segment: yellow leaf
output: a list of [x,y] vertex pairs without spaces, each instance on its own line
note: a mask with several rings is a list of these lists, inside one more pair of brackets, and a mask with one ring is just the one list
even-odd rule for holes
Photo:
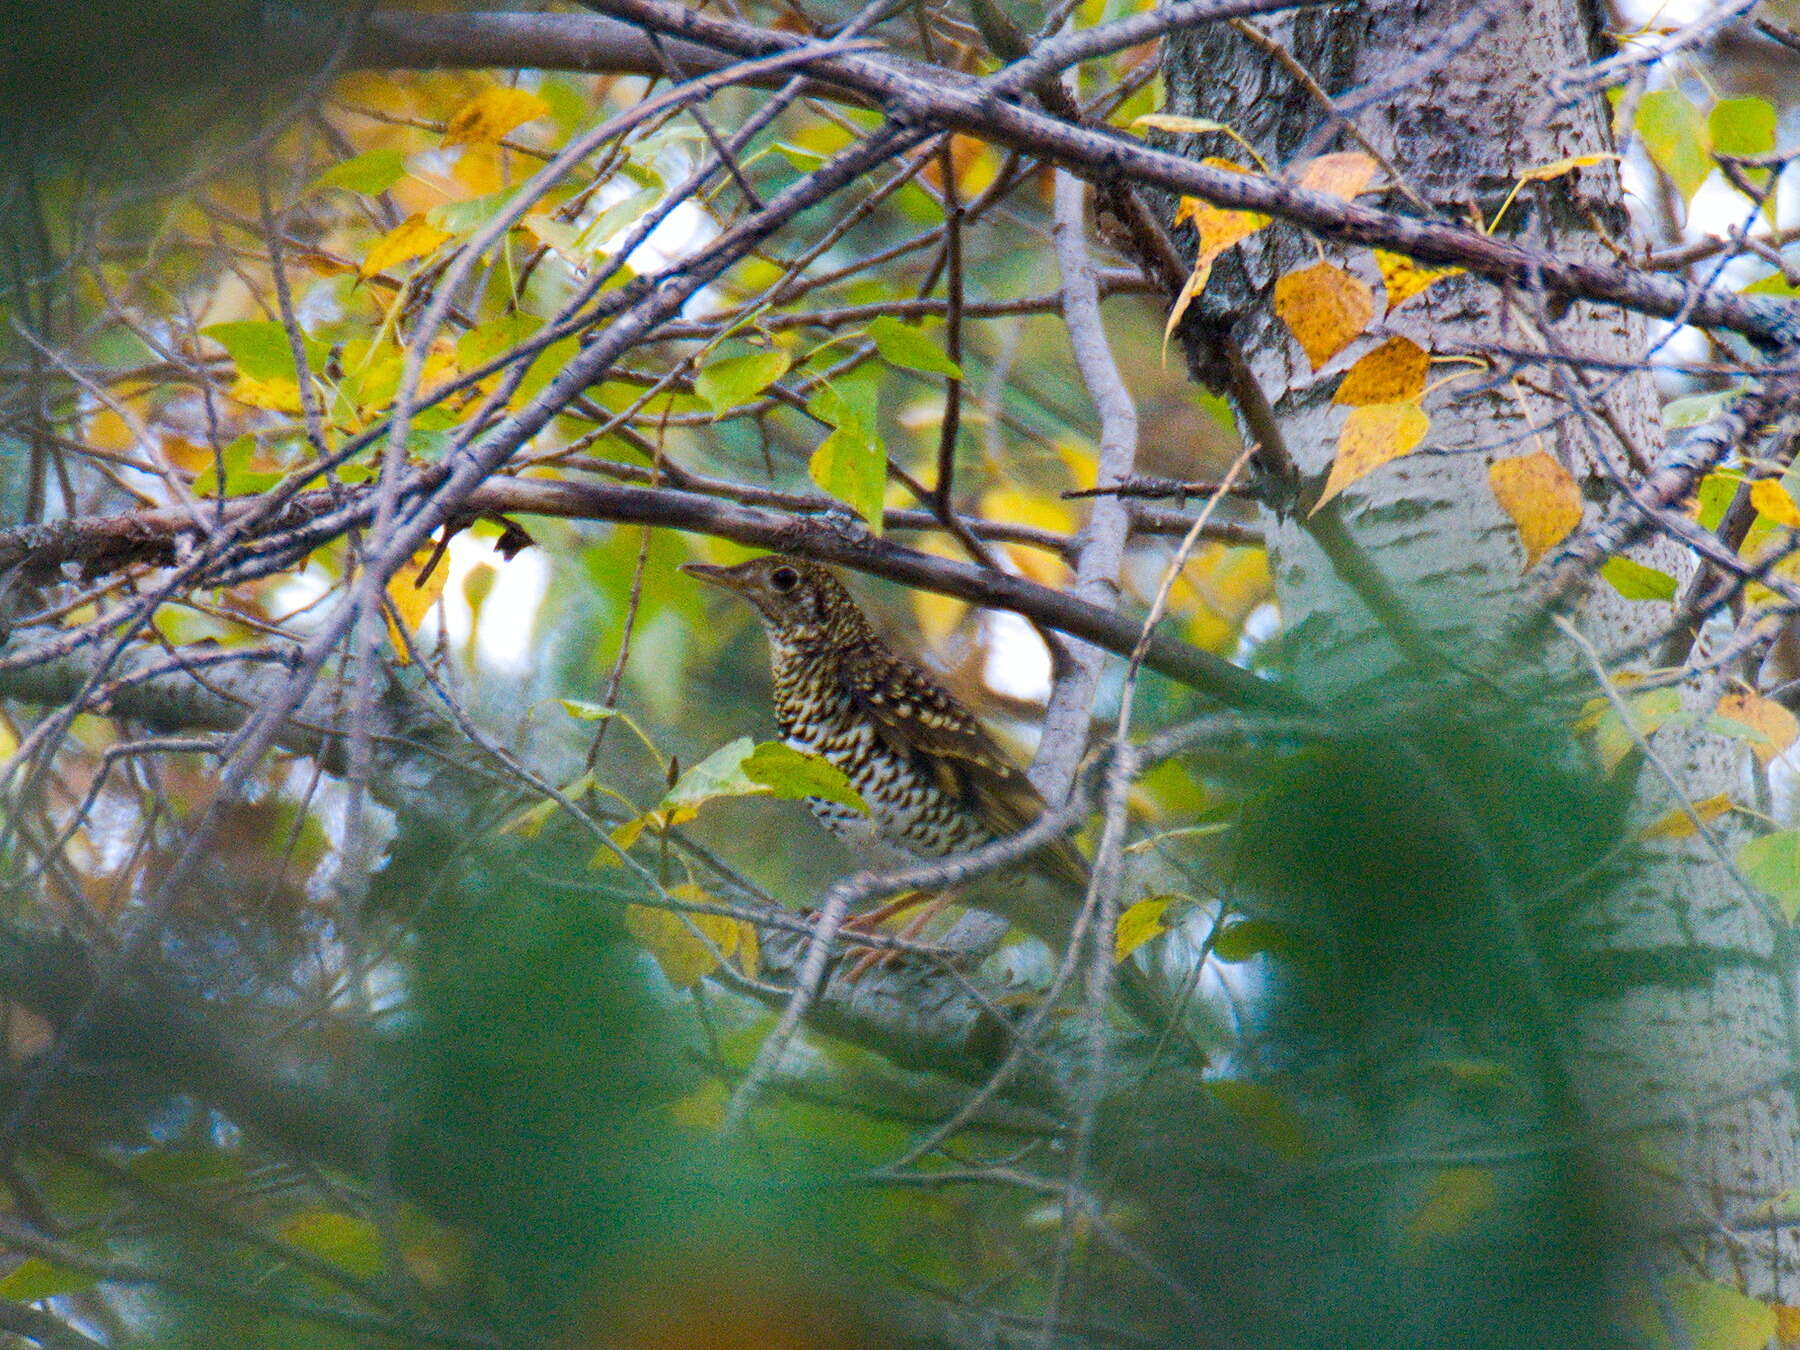
[[1429,418],[1416,401],[1352,407],[1340,433],[1336,454],[1324,490],[1313,511],[1379,466],[1407,454],[1419,445],[1429,428]]
[[1671,811],[1640,831],[1639,838],[1646,840],[1661,838],[1686,838],[1696,834],[1695,818],[1702,824],[1708,823],[1732,809],[1734,804],[1728,794],[1722,793],[1690,804],[1686,810],[1679,808]]
[[498,191],[505,186],[501,157],[506,152],[491,144],[483,142],[469,145],[461,153],[451,171],[451,177],[474,197],[486,196]]
[[453,236],[430,224],[422,213],[414,213],[376,242],[361,264],[359,270],[360,277],[368,278],[401,263],[428,255]]
[[1800,528],[1800,506],[1781,484],[1778,479],[1759,479],[1751,485],[1750,496],[1752,503],[1760,514],[1776,524],[1790,528]]
[[422,578],[423,568],[437,550],[431,544],[416,553],[410,563],[396,571],[387,584],[387,594],[394,613],[384,613],[398,664],[409,663],[405,644],[395,626],[395,613],[409,634],[415,634],[442,593],[449,570],[445,559],[441,557],[429,575]]
[[[1058,498],[1009,486],[989,488],[980,497],[980,514],[989,519],[1026,525],[1058,534],[1071,534],[1078,523],[1070,504]],[[1018,544],[1007,544],[1002,547],[1010,561],[1030,580],[1058,589],[1067,583],[1069,575],[1068,565],[1056,554]]]
[[[1202,292],[1209,278],[1213,264],[1224,251],[1269,223],[1269,217],[1261,213],[1217,207],[1197,197],[1182,197],[1176,213],[1176,223],[1187,221],[1193,223],[1197,236],[1196,258],[1193,269],[1173,305],[1165,325],[1164,338],[1165,360],[1167,345],[1194,297]],[[1245,173],[1243,166],[1218,157],[1207,157],[1202,163],[1230,172]]]
[[1542,554],[1562,540],[1580,523],[1582,512],[1579,488],[1566,468],[1542,450],[1494,462],[1488,469],[1491,490],[1501,507],[1514,520],[1529,568]]
[[1449,1238],[1465,1232],[1479,1215],[1493,1207],[1498,1199],[1498,1190],[1491,1171],[1485,1168],[1463,1166],[1442,1169],[1433,1178],[1421,1203],[1405,1224],[1409,1247],[1415,1250],[1427,1240]]
[[1166,894],[1145,898],[1129,906],[1120,914],[1115,927],[1115,962],[1124,962],[1136,949],[1168,930],[1162,920],[1163,915],[1175,898]]
[[1333,402],[1354,406],[1417,400],[1424,391],[1430,356],[1418,344],[1404,336],[1394,336],[1362,356],[1350,367],[1334,396]]
[[249,406],[291,414],[299,414],[302,408],[297,382],[291,379],[278,378],[265,380],[247,376],[240,376],[229,391],[232,398]]
[[457,110],[448,122],[444,145],[497,142],[518,126],[551,113],[550,105],[537,95],[521,89],[499,86],[487,90]]
[[1278,278],[1274,288],[1274,309],[1309,356],[1313,369],[1317,371],[1361,333],[1373,315],[1373,295],[1365,283],[1333,264],[1321,262]]
[[1195,598],[1187,630],[1188,641],[1213,651],[1226,652],[1236,649],[1243,623],[1255,609],[1273,596],[1266,552],[1261,547],[1234,547],[1216,542],[1202,547],[1183,571],[1173,598],[1177,614],[1184,608],[1185,592],[1190,588]]
[[1520,182],[1551,181],[1580,168],[1589,167],[1611,160],[1619,160],[1621,155],[1611,152],[1595,152],[1558,160],[1540,167],[1528,170],[1520,176]]
[[1187,220],[1193,224],[1197,235],[1197,269],[1202,263],[1209,264],[1228,248],[1268,224],[1270,217],[1257,212],[1217,207],[1198,198],[1183,198],[1176,220]]
[[1785,706],[1764,697],[1749,689],[1735,689],[1724,695],[1714,710],[1718,716],[1749,728],[1755,735],[1750,746],[1760,764],[1766,765],[1800,739],[1800,721]]
[[1351,201],[1367,188],[1377,168],[1376,162],[1366,154],[1355,152],[1344,152],[1324,155],[1308,161],[1298,179],[1298,185],[1306,189],[1330,194]]
[[1386,296],[1386,310],[1390,313],[1411,297],[1422,292],[1439,280],[1462,273],[1465,269],[1459,267],[1433,268],[1423,267],[1404,255],[1375,250],[1375,260],[1383,280]]
[[[729,958],[741,948],[745,933],[752,931],[746,922],[728,916],[677,912],[649,906],[631,905],[626,907],[625,920],[627,931],[651,952],[670,984],[678,989],[690,988],[718,967],[720,957]],[[672,898],[712,904],[712,897],[697,887],[686,883],[668,888]]]
[[1168,344],[1192,300],[1203,290],[1210,275],[1212,259],[1203,259],[1197,262],[1174,302],[1165,324],[1163,336],[1163,358],[1166,363]]

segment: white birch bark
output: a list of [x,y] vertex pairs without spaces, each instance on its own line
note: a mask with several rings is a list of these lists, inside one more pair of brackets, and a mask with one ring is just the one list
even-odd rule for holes
[[[1778,933],[1701,837],[1655,842],[1655,862],[1597,912],[1581,916],[1571,938],[1612,995],[1575,1007],[1569,1069],[1597,1126],[1609,1129],[1650,1121],[1679,1122],[1652,1135],[1683,1176],[1654,1199],[1658,1221],[1711,1230],[1688,1242],[1714,1277],[1793,1303],[1796,1244],[1789,1232],[1725,1231],[1798,1182],[1792,1004]],[[1592,61],[1590,17],[1575,0],[1514,0],[1487,7],[1493,22],[1458,51],[1447,48],[1481,6],[1470,0],[1371,0],[1263,24],[1343,103],[1382,89],[1354,121],[1430,206],[1447,217],[1491,219],[1525,170],[1613,149],[1606,105],[1597,98],[1556,106],[1551,77]],[[1491,462],[1543,448],[1581,483],[1589,521],[1615,496],[1596,459],[1592,430],[1559,401],[1518,385],[1486,389],[1478,371],[1427,396],[1432,426],[1422,451],[1377,470],[1343,494],[1346,524],[1429,630],[1459,656],[1479,652],[1519,587],[1525,562],[1514,525],[1495,502],[1486,474]],[[1386,336],[1402,333],[1436,354],[1485,343],[1541,348],[1546,340],[1534,302],[1464,276],[1441,281],[1382,321],[1380,280],[1367,250],[1326,254],[1375,286],[1378,312],[1370,332],[1316,373],[1273,312],[1270,289],[1277,276],[1317,260],[1314,244],[1279,226],[1257,233],[1219,264],[1201,306],[1211,320],[1232,322],[1303,474],[1326,471],[1346,409],[1330,402],[1341,372]],[[1169,110],[1228,123],[1278,166],[1321,150],[1356,146],[1313,134],[1329,117],[1286,71],[1240,35],[1222,29],[1170,47]],[[1266,520],[1284,623],[1310,626],[1306,651],[1315,689],[1353,680],[1392,660],[1382,633],[1295,520]],[[1569,257],[1610,260],[1596,226],[1629,239],[1616,166],[1608,161],[1521,193],[1502,226]],[[1692,801],[1725,791],[1746,802],[1744,746],[1714,736],[1666,733],[1655,744]],[[1642,318],[1579,304],[1550,324],[1550,338],[1565,350],[1609,361],[1643,360],[1655,336]],[[1668,605],[1625,600],[1601,584],[1576,620],[1603,652],[1624,652],[1669,622]],[[1617,426],[1646,458],[1663,444],[1656,396],[1649,377],[1593,375]],[[1657,819],[1674,805],[1651,769],[1641,774],[1641,819]],[[1689,564],[1671,545],[1651,543],[1638,556],[1683,577]],[[1708,707],[1721,693],[1717,683],[1687,693],[1690,709]],[[1220,137],[1192,153],[1233,154]],[[1716,831],[1726,854],[1736,846],[1727,821]],[[1549,366],[1528,373],[1550,391]],[[1433,381],[1459,367],[1433,366]],[[1580,658],[1557,652],[1563,670]]]

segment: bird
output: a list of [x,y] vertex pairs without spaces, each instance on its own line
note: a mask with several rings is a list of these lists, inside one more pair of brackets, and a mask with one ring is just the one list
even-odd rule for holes
[[[681,570],[751,603],[770,643],[775,722],[786,745],[837,766],[867,805],[867,814],[838,803],[810,797],[807,804],[819,822],[877,868],[898,868],[971,850],[1027,828],[1048,809],[1045,800],[991,731],[926,670],[887,646],[843,583],[826,566],[773,553],[732,566],[687,562]],[[1085,858],[1065,835],[1035,850],[1025,865],[983,878],[961,899],[1003,917],[1060,951],[1069,938],[1086,893],[1089,871]],[[1128,1001],[1142,1018],[1149,1013],[1139,971],[1123,970]],[[1159,1019],[1167,1015],[1152,998]]]

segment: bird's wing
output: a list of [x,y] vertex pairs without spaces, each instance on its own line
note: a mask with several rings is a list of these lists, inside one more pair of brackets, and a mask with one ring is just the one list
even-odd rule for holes
[[[887,653],[870,652],[846,663],[845,674],[851,697],[890,748],[931,773],[940,790],[979,814],[997,836],[1013,835],[1036,821],[1047,808],[1043,798],[987,728],[924,671]],[[1086,860],[1065,836],[1047,846],[1035,857],[1074,886],[1086,887]]]

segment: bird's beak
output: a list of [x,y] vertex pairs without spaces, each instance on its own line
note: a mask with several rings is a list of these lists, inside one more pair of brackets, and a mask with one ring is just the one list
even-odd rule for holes
[[689,575],[731,591],[742,591],[744,582],[733,568],[696,562],[688,562],[680,565],[679,570]]

